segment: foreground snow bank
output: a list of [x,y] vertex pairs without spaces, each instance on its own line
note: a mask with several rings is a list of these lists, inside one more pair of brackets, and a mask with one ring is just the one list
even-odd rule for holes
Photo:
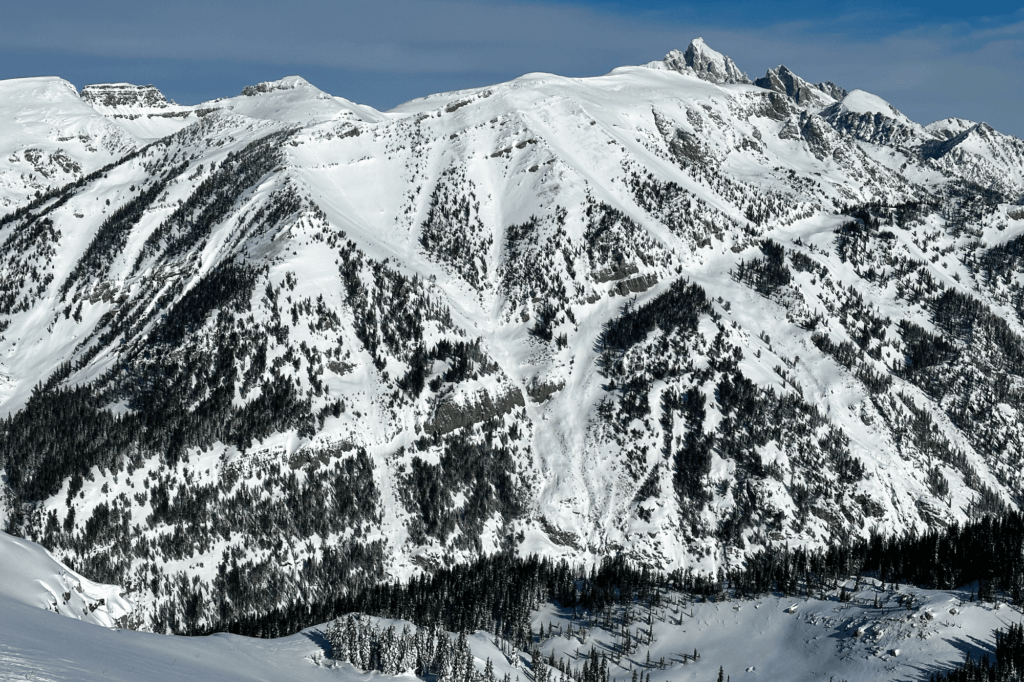
[[[662,592],[653,608],[643,604],[573,620],[571,611],[547,603],[532,614],[532,630],[541,634],[536,651],[568,669],[581,669],[591,651],[606,655],[610,681],[627,682],[636,671],[653,682],[714,679],[720,666],[731,677],[744,680],[895,680],[922,679],[960,663],[966,653],[976,659],[993,648],[994,630],[1021,620],[1018,607],[971,601],[971,590],[929,590],[883,584],[867,579],[838,588],[814,598],[775,595],[743,600],[697,601],[675,592]],[[63,566],[38,545],[0,533],[0,679],[149,680],[349,680],[388,677],[331,660],[323,624],[292,636],[268,640],[221,634],[205,637],[181,637],[92,627],[45,611],[55,611],[105,625],[128,613],[131,604],[117,595],[117,588],[92,583]],[[467,637],[478,674],[490,658],[497,679],[533,680],[531,657],[482,631]],[[401,631],[404,623],[372,618],[382,630],[393,624]],[[635,646],[627,653],[622,650],[626,630]]]
[[14,537],[0,531],[0,596],[6,604],[15,602],[52,611],[56,613],[106,627],[125,627],[135,604],[121,596],[122,588],[93,582],[66,567],[40,545]]

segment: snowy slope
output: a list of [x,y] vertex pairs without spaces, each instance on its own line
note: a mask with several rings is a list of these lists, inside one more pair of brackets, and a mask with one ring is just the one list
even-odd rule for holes
[[294,600],[322,599],[358,585],[505,549],[590,560],[620,551],[650,566],[712,570],[763,546],[826,544],[846,536],[929,528],[1019,503],[1024,372],[1021,309],[1024,158],[1019,140],[962,120],[921,127],[872,94],[794,80],[767,88],[751,84],[730,59],[699,41],[659,62],[582,80],[538,72],[485,88],[431,95],[382,113],[324,93],[297,76],[252,86],[237,96],[184,108],[128,83],[91,87],[84,99],[61,81],[0,83],[19,96],[0,100],[12,151],[0,171],[20,178],[24,149],[53,143],[18,112],[32,111],[108,131],[127,146],[68,178],[104,171],[37,200],[27,178],[10,185],[12,208],[0,225],[0,411],[13,419],[0,444],[6,476],[2,513],[10,528],[37,540],[96,580],[125,585],[152,630],[189,632]]
[[0,135],[0,157],[4,159],[0,174],[0,211],[21,204],[32,193],[71,182],[119,158],[136,147],[137,141],[123,129],[81,100],[72,84],[56,77],[42,77],[0,81],[0,118],[4,123]]
[[85,622],[108,627],[118,624],[123,627],[129,623],[134,608],[132,603],[122,597],[122,590],[115,586],[97,584],[85,578],[61,564],[47,551],[34,543],[0,532],[0,594],[5,610],[17,604],[44,609]]

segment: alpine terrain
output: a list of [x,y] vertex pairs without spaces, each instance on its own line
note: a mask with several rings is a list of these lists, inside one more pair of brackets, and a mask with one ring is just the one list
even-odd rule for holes
[[[662,60],[582,80],[535,72],[491,87],[433,95],[382,112],[327,94],[297,76],[246,87],[240,95],[186,107],[169,101],[154,87],[117,83],[76,87],[55,77],[0,81],[0,519],[18,548],[36,542],[52,553],[52,610],[97,613],[96,622],[159,633],[261,632],[268,614],[291,614],[262,635],[287,634],[319,622],[296,616],[332,604],[412,621],[406,612],[353,596],[412,576],[459,576],[460,565],[509,557],[540,557],[533,579],[569,585],[554,566],[603,566],[625,585],[643,570],[713,581],[757,556],[788,556],[883,537],[927,537],[1020,509],[1024,496],[1024,142],[981,123],[952,118],[921,125],[870,93],[804,80],[783,65],[754,80],[698,38]],[[884,597],[950,619],[949,594],[909,600],[880,581],[845,585],[869,611]],[[811,628],[832,622],[825,591],[806,591],[817,605]],[[534,614],[529,636],[508,633],[524,651],[552,614]],[[687,606],[652,598],[644,617]],[[1011,621],[986,610],[984,635]],[[1024,576],[1019,570],[998,587],[1019,594]],[[932,580],[937,589],[959,587],[951,573]],[[757,606],[733,613],[742,632]],[[471,645],[508,652],[487,636]]]

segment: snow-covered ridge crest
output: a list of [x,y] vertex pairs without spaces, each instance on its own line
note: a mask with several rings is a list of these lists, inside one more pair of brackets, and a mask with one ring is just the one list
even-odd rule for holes
[[278,80],[261,82],[257,84],[244,87],[241,94],[245,96],[254,96],[276,91],[292,90],[300,88],[305,88],[318,89],[302,77],[293,75]]
[[2,103],[9,105],[15,102],[30,102],[37,105],[43,102],[54,103],[78,100],[78,91],[72,83],[62,78],[54,76],[43,76],[9,79],[0,81],[0,94],[3,98]]
[[833,106],[822,112],[823,116],[839,115],[844,113],[865,114],[880,114],[906,125],[920,126],[914,122],[898,110],[891,104],[878,96],[859,89],[854,89]]
[[951,139],[967,131],[977,125],[977,122],[959,118],[953,117],[951,118],[941,119],[925,126],[926,130],[935,135],[940,139]]

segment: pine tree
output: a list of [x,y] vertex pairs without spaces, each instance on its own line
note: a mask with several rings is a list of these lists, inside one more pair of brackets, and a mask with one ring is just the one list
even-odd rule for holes
[[346,619],[344,633],[344,645],[346,649],[346,660],[351,663],[357,668],[362,669],[361,659],[359,653],[359,636],[356,622],[351,614]]
[[400,639],[400,644],[401,652],[399,666],[399,673],[414,671],[417,667],[419,658],[418,647],[419,637],[411,632],[409,625],[404,624]]
[[450,643],[446,634],[442,632],[439,634],[432,667],[437,677],[437,682],[453,682],[450,652]]
[[342,662],[348,662],[349,658],[348,646],[345,627],[341,623],[340,619],[336,619],[329,624],[327,632],[327,638],[331,649],[330,656],[335,660]]
[[360,622],[358,644],[359,669],[364,670],[371,670],[373,665],[372,660],[372,644],[369,626]]
[[470,679],[473,667],[472,662],[472,655],[468,646],[465,630],[461,630],[452,657],[452,677],[455,682],[463,682]]
[[425,635],[422,650],[422,658],[425,672],[436,672],[435,662],[437,654],[437,648],[440,638],[438,634],[438,626],[435,621],[430,627],[429,631]]
[[380,664],[381,670],[384,674],[392,676],[397,675],[399,671],[399,662],[400,662],[397,637],[394,626],[391,624],[385,633],[381,642],[380,651]]

